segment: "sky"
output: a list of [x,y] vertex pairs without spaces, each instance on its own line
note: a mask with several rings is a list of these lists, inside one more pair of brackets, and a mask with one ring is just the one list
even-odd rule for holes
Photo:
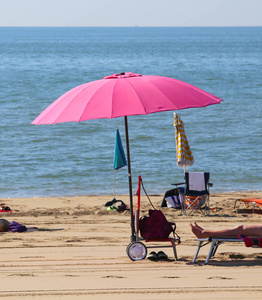
[[43,26],[84,27],[89,26],[102,27],[129,27],[138,26],[142,27],[177,26],[262,26],[262,0],[0,0],[0,26]]

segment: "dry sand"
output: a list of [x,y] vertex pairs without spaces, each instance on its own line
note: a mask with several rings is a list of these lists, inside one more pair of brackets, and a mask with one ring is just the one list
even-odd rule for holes
[[[0,201],[5,203],[13,209],[13,213],[1,213],[0,217],[10,221],[14,220],[28,227],[35,226],[41,230],[30,232],[16,233],[10,232],[0,233],[1,249],[1,265],[0,274],[1,280],[0,297],[7,299],[124,299],[245,299],[261,299],[262,291],[262,248],[246,248],[244,243],[224,244],[219,247],[215,256],[208,265],[203,265],[210,247],[202,247],[196,264],[191,264],[197,247],[197,242],[189,227],[189,222],[196,221],[201,225],[210,229],[227,228],[243,223],[261,223],[262,214],[239,213],[234,208],[235,198],[262,198],[262,192],[211,194],[210,201],[212,209],[210,216],[204,216],[195,213],[190,216],[183,216],[180,210],[161,208],[168,220],[176,222],[177,232],[183,241],[177,248],[179,261],[174,260],[172,248],[148,249],[157,251],[162,250],[168,255],[168,260],[153,262],[147,259],[135,262],[131,261],[126,254],[126,248],[130,241],[130,215],[128,211],[121,213],[104,210],[104,204],[108,201],[112,200],[113,196],[97,196],[1,199]],[[146,196],[141,197],[142,214],[146,214],[150,206]],[[149,196],[158,209],[162,201],[162,195]],[[128,195],[116,197],[128,204]],[[239,204],[238,208],[244,208],[243,204]]]

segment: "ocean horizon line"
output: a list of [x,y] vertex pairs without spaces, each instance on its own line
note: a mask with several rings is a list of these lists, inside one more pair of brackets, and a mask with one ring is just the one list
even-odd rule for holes
[[19,25],[21,26],[14,25],[4,26],[0,25],[0,28],[111,28],[109,29],[116,28],[261,28],[262,26],[262,25],[258,26],[248,25],[242,26],[244,25],[236,25],[224,26],[220,25],[206,26],[149,26],[151,25],[145,26],[140,26],[136,25],[130,26],[71,26],[67,26],[61,25],[57,26],[49,25],[51,26],[43,25],[44,26],[38,25]]

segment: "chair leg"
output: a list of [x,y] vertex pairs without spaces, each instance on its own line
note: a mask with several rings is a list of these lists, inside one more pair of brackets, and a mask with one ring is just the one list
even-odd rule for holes
[[[215,253],[218,245],[216,245],[216,242],[212,241],[210,249],[208,255],[206,259],[205,264],[207,264],[211,256],[212,257]],[[215,248],[213,247],[216,246]]]
[[199,200],[199,196],[195,198],[192,202],[193,203],[190,203],[186,209],[186,211],[189,210],[191,211],[187,214],[190,215],[194,212],[192,211],[196,211],[200,213],[203,213],[200,207],[196,205],[197,206],[194,206],[195,202],[197,202]]
[[208,198],[205,200],[205,207],[206,215],[209,215],[210,211],[210,205],[209,200],[210,202],[209,195],[205,195],[207,196],[203,196]]
[[176,262],[178,260],[176,247],[175,240],[176,239],[172,239],[171,242],[173,249],[174,255]]
[[198,247],[195,255],[193,261],[194,264],[196,260],[200,250],[201,246],[203,242],[204,241],[199,241]]
[[212,241],[211,245],[207,258],[205,262],[205,264],[207,264],[210,258],[214,256],[217,250],[218,246],[224,243],[225,241],[225,240],[223,241]]
[[[199,197],[196,197],[196,199],[186,207],[185,208],[185,203],[183,206],[183,215],[190,215],[195,211],[196,211],[203,214],[204,215],[209,215],[210,210],[209,203],[209,197],[210,196],[206,195],[201,196],[205,199],[203,204],[200,206],[194,206],[194,203],[198,200],[199,200],[200,195]],[[186,212],[189,211],[188,213]]]
[[174,243],[173,248],[174,255],[176,262],[178,260],[176,248],[176,246]]

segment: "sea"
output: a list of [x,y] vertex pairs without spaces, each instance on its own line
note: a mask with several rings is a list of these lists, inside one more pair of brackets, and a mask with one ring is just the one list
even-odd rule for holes
[[[194,165],[186,168],[190,172],[210,172],[210,180],[213,184],[211,193],[238,191],[262,191],[262,117],[262,27],[172,27],[150,28],[132,27],[118,28],[88,27],[82,28],[0,27],[0,144],[0,198],[52,196],[105,195],[121,195],[129,193],[127,166],[115,171],[113,167],[116,129],[118,126],[124,148],[126,153],[124,118],[90,120],[90,121],[35,126],[30,123],[50,104],[67,91],[81,84],[99,79],[115,73],[125,72],[172,77],[194,85],[222,99],[221,104],[200,108],[194,108],[176,111],[185,124],[185,130],[195,161]],[[183,182],[184,170],[177,166],[173,110],[144,116],[128,116],[132,178],[132,193],[136,193],[138,176],[142,176],[145,189],[148,194],[162,194],[175,186],[171,184]]]

